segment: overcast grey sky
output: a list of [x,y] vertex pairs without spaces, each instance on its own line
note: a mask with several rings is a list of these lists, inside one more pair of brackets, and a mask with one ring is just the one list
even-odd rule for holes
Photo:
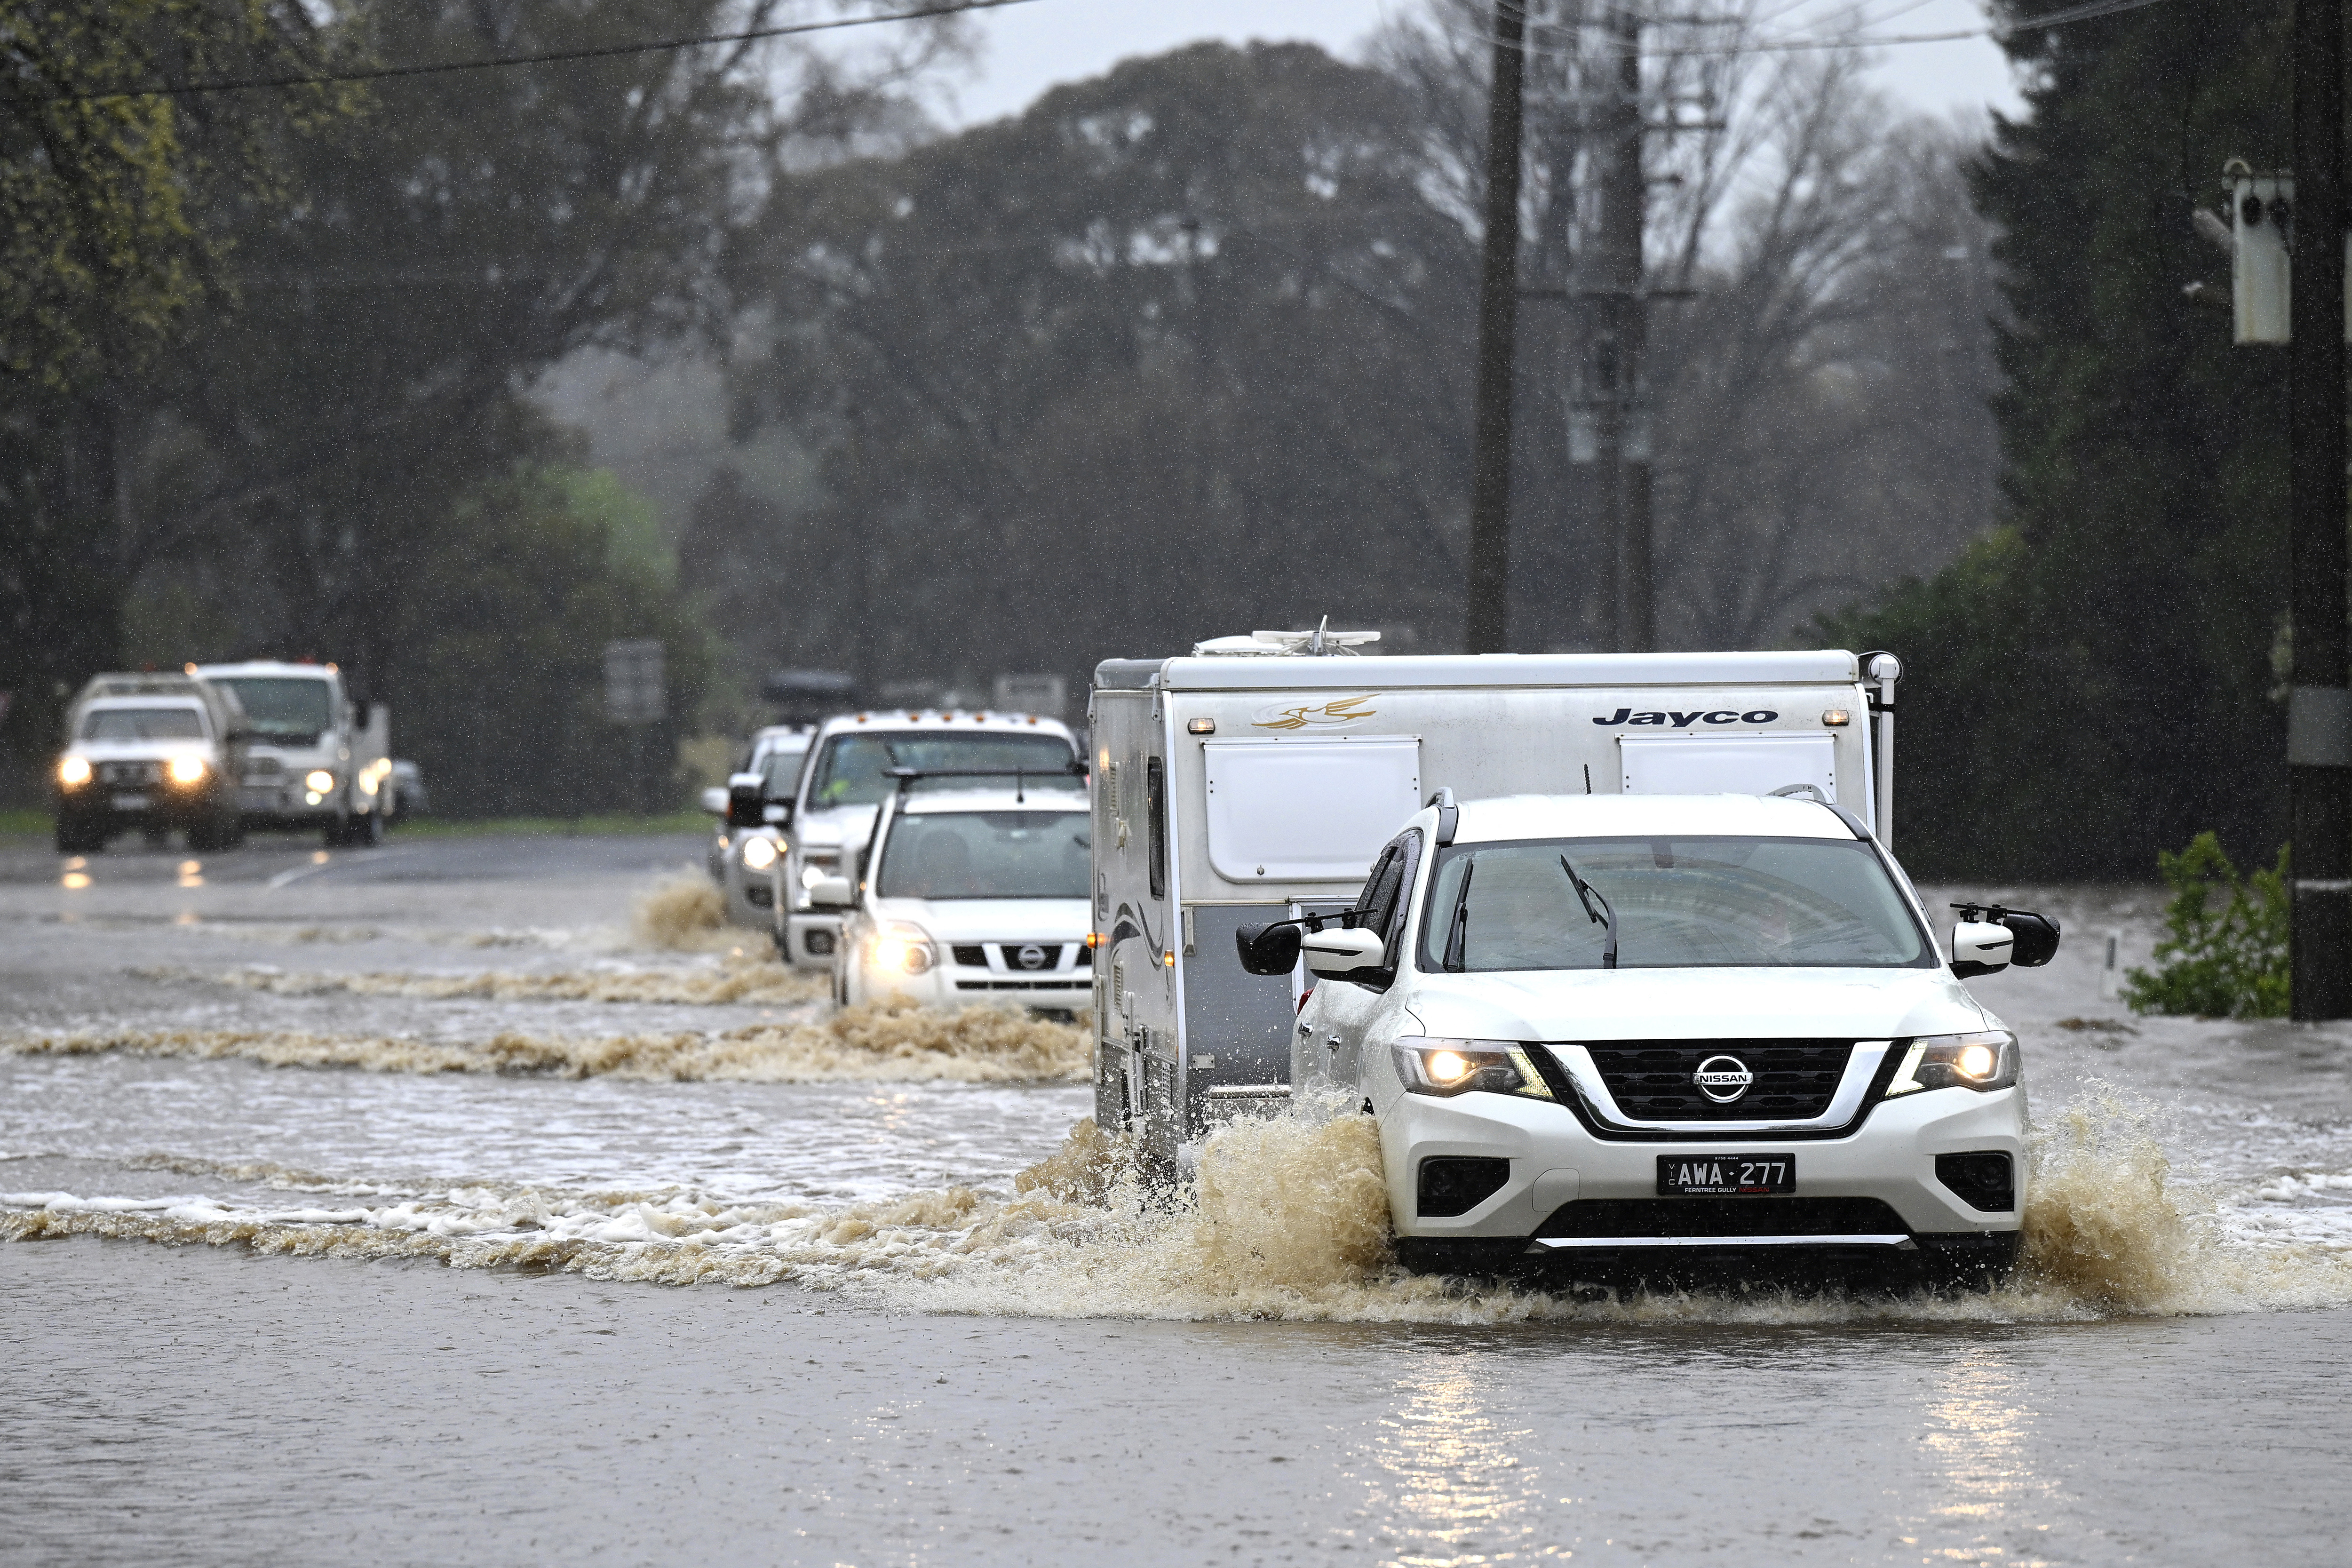
[[[1123,58],[1154,54],[1202,38],[1311,40],[1347,58],[1386,15],[1418,7],[1414,0],[1030,0],[973,18],[985,47],[977,77],[958,89],[955,121],[968,124],[1019,111],[1051,85],[1099,74]],[[2001,51],[1989,38],[1979,37],[1954,42],[1890,45],[1880,51],[1879,80],[1889,92],[1909,106],[1930,112],[1990,105],[2013,110],[2019,104]],[[1767,0],[1773,33],[1798,37],[1830,32],[1833,19],[1859,10],[1868,32],[1878,37],[1981,29],[1987,21],[1979,0]]]

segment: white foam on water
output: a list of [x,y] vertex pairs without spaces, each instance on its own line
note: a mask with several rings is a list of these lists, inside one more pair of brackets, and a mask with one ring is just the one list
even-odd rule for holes
[[346,1068],[383,1073],[623,1079],[656,1081],[1080,1083],[1091,1077],[1086,1026],[1055,1023],[1011,1007],[982,1005],[940,1011],[887,1000],[833,1012],[820,1019],[779,1022],[728,1030],[572,1037],[506,1029],[483,1041],[446,1042],[404,1036],[343,1036],[289,1030],[126,1028],[0,1037],[0,1053],[26,1056],[129,1055],[208,1060],[237,1059],[286,1068]]
[[2028,1260],[2013,1282],[1988,1293],[1850,1294],[1833,1290],[1569,1292],[1406,1275],[1393,1264],[1377,1136],[1368,1118],[1308,1114],[1234,1125],[1206,1144],[1196,1185],[1177,1201],[1145,1190],[1120,1144],[1082,1121],[1060,1152],[1016,1177],[1012,1193],[953,1186],[852,1205],[729,1202],[690,1191],[595,1194],[475,1184],[344,1209],[245,1208],[196,1198],[157,1205],[46,1193],[37,1205],[0,1199],[0,1237],[85,1234],[345,1257],[435,1257],[453,1267],[569,1270],[604,1279],[756,1286],[789,1280],[893,1309],[992,1315],[1493,1323],[1528,1321],[1832,1322],[1878,1320],[2019,1321],[2278,1310],[2352,1302],[2352,1252],[2342,1240],[2252,1231],[2230,1222],[2197,1184],[2176,1179],[2142,1106],[2108,1093],[2074,1106],[2037,1136],[2027,1222]]

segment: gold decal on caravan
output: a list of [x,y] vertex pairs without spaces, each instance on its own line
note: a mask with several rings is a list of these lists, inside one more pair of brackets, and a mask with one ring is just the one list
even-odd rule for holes
[[1275,705],[1259,710],[1252,716],[1253,726],[1270,730],[1289,731],[1341,724],[1376,716],[1377,710],[1365,706],[1379,694],[1367,694],[1333,700],[1319,705]]

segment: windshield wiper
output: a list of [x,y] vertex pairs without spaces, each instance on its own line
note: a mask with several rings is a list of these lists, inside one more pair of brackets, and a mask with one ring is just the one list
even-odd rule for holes
[[1468,915],[1467,900],[1476,863],[1474,857],[1465,867],[1463,879],[1450,921],[1444,950],[1441,962],[1444,970],[1450,973],[1463,973],[1465,964],[1466,926]]
[[[1563,854],[1559,858],[1559,864],[1569,877],[1590,921],[1606,925],[1601,967],[1609,971],[1618,967],[1618,926],[1613,909],[1604,896],[1584,880]],[[1602,913],[1595,913],[1593,907],[1595,900],[1599,901]]]

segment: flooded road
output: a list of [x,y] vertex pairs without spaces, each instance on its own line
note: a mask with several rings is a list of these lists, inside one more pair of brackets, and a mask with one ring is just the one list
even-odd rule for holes
[[664,949],[631,909],[699,854],[691,840],[412,840],[371,852],[259,847],[210,861],[130,851],[65,863],[30,845],[0,849],[0,1561],[394,1562],[507,1559],[834,1563],[2333,1563],[2352,1436],[2352,1031],[2131,1018],[2096,994],[2096,932],[2123,930],[2127,963],[2146,952],[2156,895],[2081,892],[2042,902],[2070,934],[2053,967],[1977,983],[2023,1038],[2042,1147],[2033,1276],[1989,1299],[1563,1298],[1394,1277],[1360,1123],[1276,1124],[1231,1140],[1210,1202],[1176,1215],[1103,1195],[1096,1152],[1065,1136],[1091,1106],[1073,1030],[832,1016],[814,992],[724,937]]

